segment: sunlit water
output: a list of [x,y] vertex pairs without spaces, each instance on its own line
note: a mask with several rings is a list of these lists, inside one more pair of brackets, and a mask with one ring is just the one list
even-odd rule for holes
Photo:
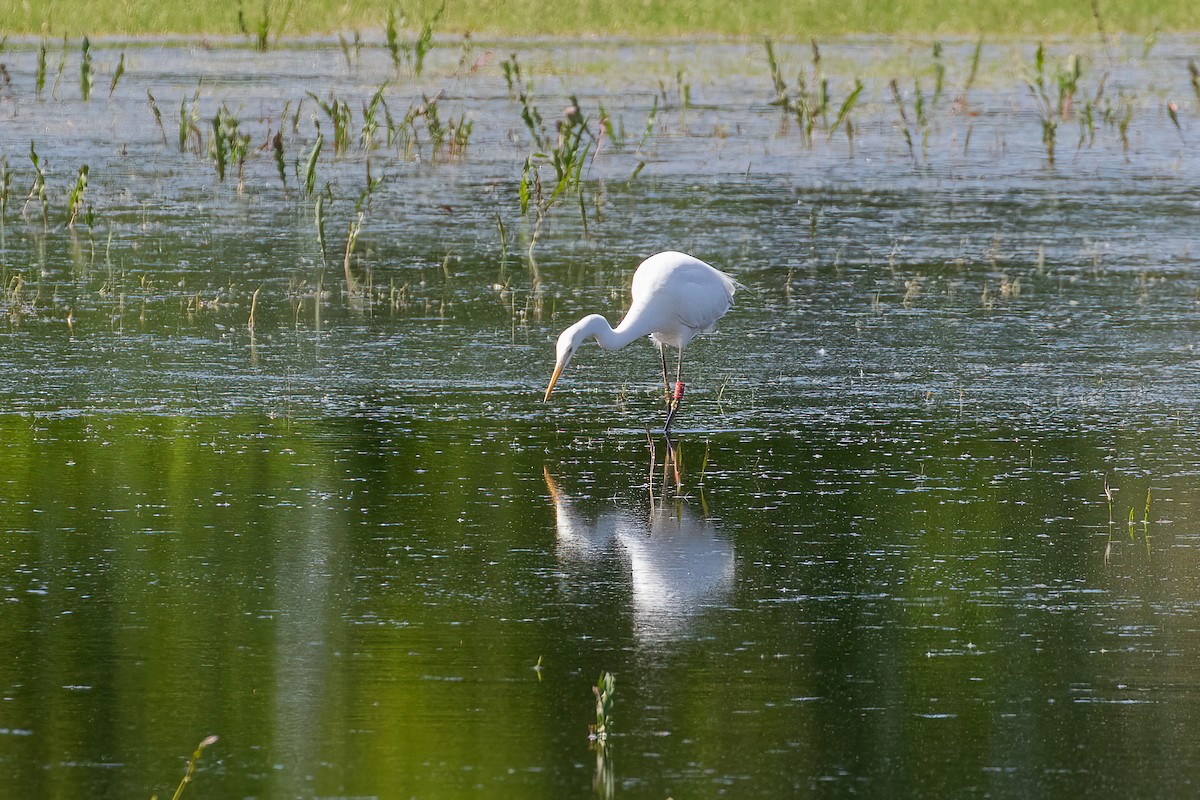
[[[811,144],[778,107],[761,45],[641,45],[441,42],[418,80],[374,46],[349,66],[337,44],[315,43],[261,54],[229,47],[94,44],[94,98],[81,101],[76,42],[55,91],[56,42],[42,99],[35,97],[37,42],[8,45],[0,143],[12,177],[0,240],[0,516],[0,797],[170,796],[199,740],[216,733],[186,794],[223,797],[940,796],[1190,795],[1200,777],[1191,750],[1200,728],[1196,481],[1200,473],[1196,147],[1200,116],[1186,66],[1194,39],[1086,45],[1082,84],[1049,166],[1030,77],[1034,44],[983,48],[978,80],[965,92],[973,43],[947,44],[941,95],[929,46],[866,41],[827,44],[821,54],[833,101]],[[662,389],[652,346],[579,352],[549,404],[541,402],[557,331],[590,310],[620,316],[636,261],[661,248],[688,250],[733,273],[745,287],[717,333],[690,346],[674,454],[657,435]],[[522,216],[517,188],[533,143],[498,65],[515,51],[549,133],[574,94],[596,133],[602,104],[626,141],[602,140],[584,172],[583,201],[569,192],[551,208],[529,261],[533,210]],[[440,118],[473,121],[465,154],[432,153],[424,116],[414,146],[361,148],[362,109],[382,83],[394,121],[442,91]],[[240,194],[234,169],[222,185],[206,146],[222,102],[252,137]],[[597,677],[616,676],[611,739],[602,753],[588,747]],[[353,121],[349,152],[334,154],[331,123],[307,92],[346,99]],[[327,140],[315,174],[325,220],[324,259],[304,178],[317,120]],[[369,163],[375,179],[350,267],[363,292],[348,292],[342,257]],[[69,193],[84,162],[94,223],[67,227]],[[178,146],[180,102],[199,94],[201,145]],[[791,92],[801,71],[813,82],[810,47],[776,46]],[[29,153],[31,140],[47,174],[49,219],[43,224]],[[856,76],[867,85],[845,128],[828,133]],[[1094,140],[1079,146],[1085,102],[1095,106]],[[283,126],[286,186],[269,144]],[[1070,46],[1054,46],[1047,70],[1063,66]],[[107,96],[120,51],[127,72]],[[897,79],[904,121],[887,84]]]

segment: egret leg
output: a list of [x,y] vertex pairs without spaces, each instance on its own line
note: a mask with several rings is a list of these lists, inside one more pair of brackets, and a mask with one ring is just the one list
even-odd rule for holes
[[683,386],[681,382],[682,360],[682,348],[680,348],[678,354],[675,391],[670,395],[668,411],[663,433],[669,436],[670,427],[682,401],[683,393]]
[[666,402],[669,410],[672,401],[671,388],[668,376],[668,372],[665,354],[665,345],[659,344],[658,347],[660,354],[664,383]]

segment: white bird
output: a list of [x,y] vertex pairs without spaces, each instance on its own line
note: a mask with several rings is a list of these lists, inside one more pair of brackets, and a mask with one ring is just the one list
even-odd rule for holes
[[[547,402],[559,378],[580,345],[593,336],[602,349],[617,350],[642,337],[649,336],[659,348],[667,397],[668,411],[664,431],[668,432],[683,395],[681,375],[683,349],[697,334],[710,332],[731,306],[734,294],[739,285],[733,278],[696,258],[680,252],[666,251],[649,257],[639,265],[633,276],[631,291],[632,300],[629,310],[615,329],[599,314],[590,314],[565,330],[558,338],[556,366],[544,396]],[[677,348],[678,356],[675,389],[672,393],[667,370],[665,349],[668,345]]]
[[544,468],[544,476],[556,514],[557,554],[564,567],[563,573],[590,586],[594,573],[581,568],[588,564],[609,564],[614,550],[624,563],[631,582],[635,629],[642,638],[667,638],[679,632],[688,620],[706,608],[723,604],[734,584],[736,559],[733,545],[711,519],[697,514],[688,503],[673,499],[651,500],[649,515],[603,504],[597,513],[587,513],[577,505],[577,499],[562,491],[548,469]]

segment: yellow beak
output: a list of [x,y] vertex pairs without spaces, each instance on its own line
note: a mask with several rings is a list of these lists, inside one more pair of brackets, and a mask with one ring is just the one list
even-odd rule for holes
[[553,389],[556,383],[563,371],[565,363],[560,361],[556,365],[548,386],[545,392],[544,402],[548,401],[551,395]]

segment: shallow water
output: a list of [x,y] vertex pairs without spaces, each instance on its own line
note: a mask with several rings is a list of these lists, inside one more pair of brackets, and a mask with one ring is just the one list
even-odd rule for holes
[[[973,43],[946,45],[946,88],[935,103],[929,47],[874,41],[831,42],[821,52],[836,106],[859,75],[868,88],[851,114],[856,136],[818,131],[810,147],[779,111],[759,44],[477,43],[460,66],[457,43],[441,43],[418,81],[374,47],[349,68],[337,44],[307,43],[263,54],[225,46],[95,43],[96,92],[81,101],[74,48],[56,94],[35,98],[36,42],[8,45],[0,146],[14,177],[0,238],[4,291],[0,301],[0,637],[0,752],[6,797],[169,795],[199,740],[215,733],[187,793],[253,797],[831,795],[1044,796],[1113,791],[1132,798],[1188,793],[1200,778],[1189,750],[1197,732],[1197,405],[1196,105],[1185,67],[1194,39],[1086,45],[1081,97],[1132,109],[1125,148],[1113,121],[1077,150],[1079,108],[1060,123],[1056,164],[1048,164],[1027,73],[1034,45],[985,46],[978,79],[959,106]],[[661,248],[686,249],[733,273],[746,287],[717,333],[689,347],[675,454],[645,432],[661,420],[657,358],[649,345],[579,352],[548,405],[541,402],[557,331],[590,310],[619,317],[637,260]],[[594,126],[601,103],[627,130],[623,150],[603,141],[583,180],[586,232],[575,194],[553,207],[532,252],[516,189],[532,144],[497,64],[516,51],[549,128],[573,93]],[[442,117],[474,121],[465,155],[432,154],[421,119],[415,147],[359,147],[363,105],[383,81],[394,117],[443,89]],[[263,145],[309,91],[347,98],[355,124],[351,150],[336,158],[328,141],[317,169],[327,235],[323,261],[302,174],[317,126],[331,139],[330,122],[309,98],[284,125],[287,186]],[[177,148],[178,104],[198,92],[204,143],[221,102],[253,137],[243,188],[217,182],[213,159]],[[598,675],[616,676],[613,737],[601,757],[587,744]],[[366,292],[348,293],[341,258],[368,164],[383,183],[367,198],[352,270]],[[67,197],[83,162],[95,222],[67,227]],[[48,165],[49,220],[30,202],[29,140]],[[810,48],[777,46],[788,80],[812,68]],[[905,96],[911,152],[887,83],[894,77]],[[915,122],[915,80],[931,109],[927,129]],[[128,70],[109,99],[108,84],[122,48]]]

